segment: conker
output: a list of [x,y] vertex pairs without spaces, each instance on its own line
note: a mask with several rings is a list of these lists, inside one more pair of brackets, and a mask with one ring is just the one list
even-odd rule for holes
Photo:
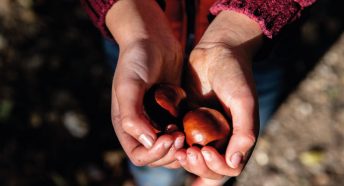
[[190,146],[197,144],[203,146],[209,145],[213,146],[217,148],[221,148],[227,141],[229,136],[230,127],[225,117],[219,112],[217,110],[204,107],[201,107],[194,110],[190,111],[184,116],[183,121],[184,130],[187,144]]
[[172,124],[177,124],[180,113],[180,111],[184,108],[183,104],[183,100],[186,98],[186,94],[184,90],[178,86],[169,84],[156,84],[148,90],[148,91],[145,95],[144,100],[144,104],[145,110],[149,117],[153,121],[153,125],[157,130],[161,131],[165,129],[167,125]]
[[153,123],[154,127],[161,132],[164,132],[167,126],[171,124],[179,125],[180,128],[184,128],[184,132],[186,137],[186,141],[189,146],[197,145],[204,146],[208,145],[213,146],[219,150],[225,145],[228,140],[230,131],[230,126],[223,114],[215,109],[204,107],[200,107],[196,104],[192,102],[192,108],[186,100],[187,96],[184,90],[178,86],[167,84],[156,84],[146,92],[144,99],[144,106],[147,114]]

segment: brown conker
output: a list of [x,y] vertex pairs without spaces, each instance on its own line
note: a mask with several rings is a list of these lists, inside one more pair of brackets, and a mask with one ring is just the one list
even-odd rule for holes
[[177,124],[180,113],[180,111],[184,108],[183,104],[183,100],[186,98],[186,94],[184,90],[180,87],[175,85],[169,84],[156,84],[147,91],[144,98],[144,104],[145,110],[151,120],[153,121],[153,125],[157,130],[162,131],[165,129],[167,125],[172,124]]
[[213,146],[219,149],[227,142],[229,135],[230,130],[230,126],[227,121],[225,117],[217,110],[204,107],[201,107],[194,110],[190,111],[184,116],[183,121],[184,130],[186,138],[186,141],[189,146],[196,145],[206,146],[207,145]]
[[193,104],[193,110],[190,111],[190,106],[186,99],[187,97],[185,91],[179,86],[167,84],[156,84],[147,91],[144,98],[144,106],[147,114],[153,123],[154,127],[161,132],[166,132],[166,127],[170,124],[180,125],[178,127],[184,128],[184,132],[186,137],[186,141],[189,146],[197,145],[204,146],[209,145],[214,147],[219,150],[222,149],[228,140],[230,131],[230,126],[223,114],[215,109],[204,107],[200,107],[196,104]]

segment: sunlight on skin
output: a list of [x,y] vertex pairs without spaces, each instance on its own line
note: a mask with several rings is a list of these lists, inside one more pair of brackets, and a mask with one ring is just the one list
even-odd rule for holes
[[[261,41],[262,32],[257,24],[244,15],[230,11],[224,11],[219,14],[208,28],[200,42],[191,53],[190,63],[200,81],[190,85],[200,85],[199,98],[206,94],[212,94],[216,95],[224,108],[233,119],[233,135],[229,143],[225,156],[220,155],[215,149],[208,147],[201,149],[208,152],[212,160],[204,159],[200,149],[191,148],[176,152],[175,158],[168,153],[174,147],[172,141],[176,141],[176,135],[168,134],[158,137],[149,121],[144,115],[142,104],[144,92],[154,84],[163,81],[173,84],[179,84],[182,64],[182,55],[180,44],[175,40],[166,18],[160,8],[152,1],[145,2],[133,0],[117,2],[110,10],[106,18],[107,25],[120,47],[120,55],[118,65],[115,73],[113,87],[112,104],[114,127],[118,138],[131,161],[138,165],[152,165],[167,166],[176,159],[186,158],[184,162],[180,162],[185,169],[202,177],[219,179],[224,176],[236,176],[241,172],[258,135],[255,129],[259,129],[256,99],[250,61],[252,55]],[[123,17],[123,14],[131,14]],[[122,27],[116,27],[119,23]]]

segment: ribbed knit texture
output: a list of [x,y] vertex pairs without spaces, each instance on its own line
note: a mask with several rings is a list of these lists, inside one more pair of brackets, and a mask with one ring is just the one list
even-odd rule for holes
[[[317,0],[219,0],[214,3],[214,5],[210,8],[210,12],[215,15],[224,10],[231,10],[239,12],[244,14],[248,16],[252,19],[258,22],[265,35],[270,38],[279,33],[280,30],[286,25],[290,23],[298,17],[300,16],[301,12],[304,8],[312,4]],[[90,17],[95,26],[100,30],[103,35],[111,38],[111,35],[108,30],[105,24],[105,17],[107,12],[111,7],[117,0],[81,0],[83,6]]]
[[267,37],[271,38],[275,35],[286,25],[291,22],[296,18],[300,16],[302,9],[314,3],[317,0],[219,0],[211,7],[210,12],[215,15],[224,10],[231,10],[239,12],[244,14],[248,16],[252,19],[259,23],[262,30]]

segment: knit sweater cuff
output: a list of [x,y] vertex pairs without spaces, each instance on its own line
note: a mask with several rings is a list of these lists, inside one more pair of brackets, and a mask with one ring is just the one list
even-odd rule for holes
[[283,27],[294,20],[299,16],[302,9],[307,6],[311,5],[316,0],[219,0],[211,7],[210,11],[213,15],[217,15],[223,10],[232,10],[237,12],[242,13],[248,16],[259,24],[263,32],[267,37],[271,38],[277,34]]
[[92,21],[95,26],[99,29],[102,34],[108,38],[112,39],[112,36],[110,32],[106,26],[105,22],[105,18],[106,14],[108,11],[117,0],[81,0],[81,3],[87,14],[88,14]]

